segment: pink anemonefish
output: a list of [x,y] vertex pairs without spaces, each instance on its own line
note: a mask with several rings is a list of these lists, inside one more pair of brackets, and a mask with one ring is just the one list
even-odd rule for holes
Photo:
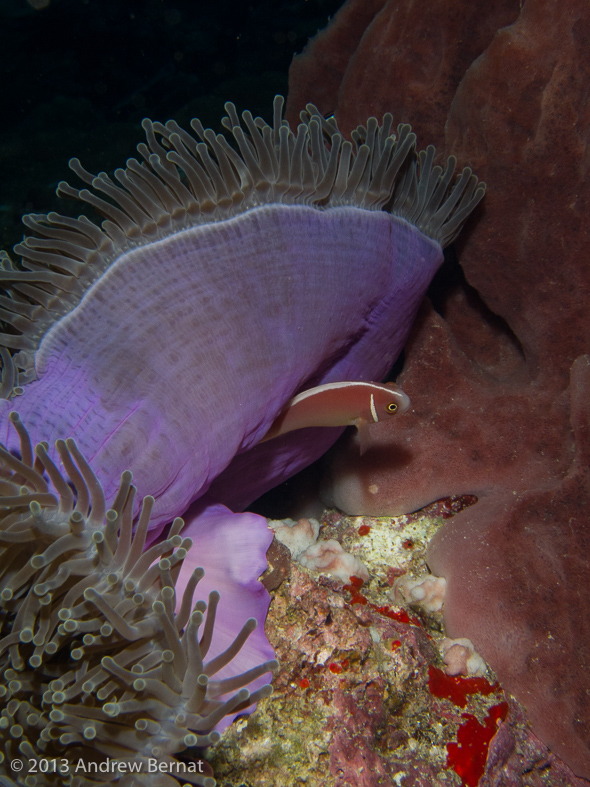
[[329,427],[353,425],[358,428],[362,454],[366,447],[367,425],[407,411],[410,405],[410,399],[397,384],[391,382],[383,384],[368,382],[353,381],[329,383],[304,391],[290,400],[277,417],[261,442],[266,441],[291,431],[307,427]]

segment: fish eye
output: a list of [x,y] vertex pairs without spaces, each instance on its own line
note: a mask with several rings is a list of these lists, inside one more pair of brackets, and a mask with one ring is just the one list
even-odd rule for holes
[[397,404],[393,402],[390,402],[386,407],[387,413],[392,414],[396,412],[398,408]]

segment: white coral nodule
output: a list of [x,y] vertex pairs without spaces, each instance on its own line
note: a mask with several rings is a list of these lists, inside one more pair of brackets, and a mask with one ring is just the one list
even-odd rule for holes
[[[233,678],[214,680],[213,676],[236,657],[257,622],[251,617],[226,651],[205,662],[213,631],[219,593],[210,593],[208,604],[192,599],[204,569],[195,568],[176,611],[176,580],[193,541],[180,535],[184,520],[176,518],[166,539],[143,552],[153,499],[146,496],[134,535],[132,513],[135,492],[130,473],[124,473],[112,507],[107,510],[101,485],[72,439],[55,443],[71,486],[49,457],[43,443],[33,450],[27,431],[15,412],[10,418],[20,437],[22,461],[0,448],[0,672],[0,769],[9,771],[9,763],[18,758],[24,766],[8,783],[30,787],[53,784],[80,787],[106,783],[127,786],[179,787],[173,772],[186,783],[213,787],[216,781],[205,773],[192,772],[173,756],[192,747],[204,747],[220,739],[214,728],[224,716],[246,708],[272,692],[268,684],[252,694],[244,686],[279,665],[272,660]],[[134,769],[101,772],[97,766],[110,760],[135,764]],[[144,765],[153,758],[164,764],[160,772],[150,775]],[[41,765],[55,760],[72,764],[56,772]],[[43,474],[47,475],[60,497],[51,492]],[[87,767],[73,767],[82,761]]]

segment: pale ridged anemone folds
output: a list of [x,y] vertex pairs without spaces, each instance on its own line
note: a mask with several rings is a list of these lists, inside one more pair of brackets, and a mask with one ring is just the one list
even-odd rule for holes
[[[181,535],[183,520],[176,518],[164,540],[143,551],[153,499],[145,498],[137,527],[133,534],[131,511],[135,492],[129,472],[123,475],[118,495],[108,510],[98,481],[73,440],[58,443],[58,451],[69,478],[64,478],[40,444],[33,449],[23,423],[13,413],[12,421],[21,439],[21,461],[0,448],[1,475],[0,568],[0,668],[1,672],[0,759],[8,772],[10,762],[19,758],[26,765],[12,783],[20,785],[89,785],[103,783],[174,786],[179,784],[169,773],[178,773],[183,781],[209,786],[216,782],[210,777],[174,769],[175,753],[209,745],[220,737],[213,729],[225,715],[244,709],[271,692],[268,685],[251,694],[245,687],[256,678],[278,667],[274,660],[227,680],[215,680],[215,674],[237,656],[257,621],[246,621],[228,650],[207,661],[219,596],[215,593],[193,606],[193,596],[204,570],[196,567],[177,604],[175,583],[193,542]],[[141,776],[91,772],[91,765],[108,759],[140,763]],[[142,766],[150,757],[169,765],[168,772],[150,776]],[[65,757],[71,766],[58,773],[40,773],[44,761],[64,762]],[[47,474],[59,495],[51,493],[43,474]],[[88,774],[74,765],[81,760],[88,765]]]

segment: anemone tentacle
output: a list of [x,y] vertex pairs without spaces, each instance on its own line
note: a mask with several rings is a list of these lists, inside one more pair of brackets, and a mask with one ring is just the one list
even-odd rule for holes
[[[178,773],[191,784],[213,787],[215,780],[205,773],[184,773],[174,755],[196,746],[206,746],[220,738],[214,729],[223,717],[248,707],[271,692],[268,684],[250,694],[246,686],[279,666],[271,660],[238,675],[217,680],[214,675],[235,658],[257,622],[249,619],[226,651],[207,660],[208,648],[216,603],[192,602],[203,571],[196,567],[177,604],[177,577],[192,547],[191,539],[181,537],[182,519],[175,520],[166,539],[143,551],[152,499],[144,499],[140,525],[132,536],[132,513],[135,490],[127,472],[111,508],[107,509],[99,482],[72,440],[60,446],[66,465],[72,469],[69,480],[61,475],[41,445],[32,452],[26,429],[15,413],[10,417],[21,439],[21,461],[3,450],[0,457],[0,651],[2,718],[0,726],[0,763],[20,757],[26,763],[13,784],[29,785],[31,762],[52,759],[98,764],[106,758],[137,763],[142,775],[115,778],[112,772],[84,778],[72,766],[67,773],[45,774],[43,784],[88,786],[105,782],[130,787],[151,785],[146,763],[151,756],[168,763],[168,773]],[[61,494],[48,496],[42,473],[49,475]],[[175,778],[159,775],[157,785],[177,785]]]

